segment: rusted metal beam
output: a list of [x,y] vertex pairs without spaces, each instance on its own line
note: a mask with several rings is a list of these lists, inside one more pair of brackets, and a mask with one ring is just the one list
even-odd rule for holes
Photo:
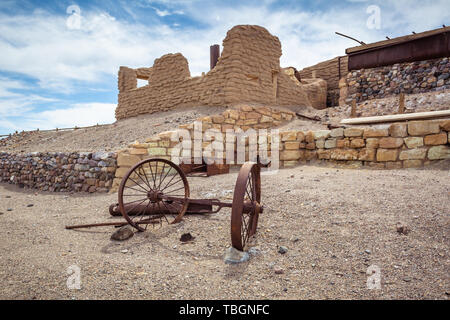
[[355,41],[362,45],[365,45],[365,43],[347,35],[337,32],[335,32],[336,34],[347,38]]
[[399,63],[419,61],[433,59],[450,56],[450,30],[448,31],[429,35],[425,37],[413,38],[409,40],[394,42],[395,39],[387,40],[385,44],[382,41],[379,46],[366,45],[361,50],[349,52],[350,48],[346,50],[349,56],[348,67],[349,71],[354,70],[358,70],[364,68],[371,68],[385,66]]

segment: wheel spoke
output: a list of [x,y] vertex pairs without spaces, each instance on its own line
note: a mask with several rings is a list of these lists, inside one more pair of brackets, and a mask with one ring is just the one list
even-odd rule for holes
[[173,183],[169,186],[167,186],[163,189],[160,191],[163,191],[172,186],[178,183],[183,181],[184,180],[180,178],[180,179]]
[[[144,183],[146,180],[146,184],[150,189],[152,191],[153,191],[152,187],[151,187],[149,182],[147,176],[143,167],[143,165],[139,167],[139,171],[143,170],[142,171],[143,175],[144,174],[145,179]],[[139,176],[140,178],[140,175]]]
[[143,221],[142,220],[145,216],[146,210],[147,212],[148,207],[151,202],[150,200],[146,206],[143,206],[143,210],[141,210],[139,214],[132,218],[134,219],[139,216],[140,216],[140,217],[139,221]]
[[139,178],[144,184],[145,185],[147,185],[151,191],[153,189],[148,184],[142,177],[140,173],[141,167],[139,167],[134,170],[134,171]]
[[152,167],[149,161],[148,163],[147,163],[151,172],[153,183],[154,189],[156,189],[155,176],[153,172]]
[[162,182],[161,182],[159,187],[157,188],[159,189],[162,183],[163,182],[164,182],[167,176],[172,169],[172,167],[170,166],[168,171],[166,173],[163,179],[162,178]]
[[[128,210],[128,212],[131,212],[137,207],[141,204],[145,202],[147,199],[146,197],[144,200],[143,200],[132,208],[131,210]],[[127,204],[129,204],[128,202]]]
[[163,166],[159,179],[160,178],[159,180],[158,191],[161,185],[161,183],[162,175],[163,175],[166,163],[164,161]]
[[146,194],[149,190],[147,190],[133,179],[130,177],[127,178],[129,179],[134,182],[134,183],[145,191]]
[[183,186],[177,189],[172,190],[168,192],[166,192],[166,194],[170,194],[176,191],[183,189],[185,189],[184,184]]
[[[163,201],[161,201],[162,203],[166,208],[169,212],[170,214],[170,212],[169,208],[165,205]],[[165,214],[164,217],[167,223],[170,224],[170,223],[167,218]]]
[[125,186],[125,188],[128,188],[136,191],[139,192],[147,194],[148,191],[145,191],[145,192],[141,190],[132,188],[133,187]]
[[[177,174],[175,174],[169,181],[161,191],[164,191],[167,187],[173,180],[176,176],[177,178]],[[181,180],[183,180],[182,178]]]

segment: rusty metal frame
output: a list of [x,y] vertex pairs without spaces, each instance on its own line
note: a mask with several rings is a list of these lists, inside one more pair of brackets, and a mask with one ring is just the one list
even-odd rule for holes
[[[126,222],[109,222],[93,224],[66,226],[66,229],[74,229],[107,226],[123,226],[129,224],[139,231],[145,231],[148,225],[162,222],[162,218],[172,224],[180,222],[185,214],[211,214],[219,212],[223,208],[231,208],[231,237],[233,247],[239,250],[244,250],[250,237],[256,233],[259,214],[263,212],[261,201],[260,172],[261,164],[247,161],[241,168],[236,181],[232,203],[224,202],[217,199],[190,199],[189,185],[185,173],[179,166],[168,160],[159,158],[152,158],[141,161],[130,169],[121,181],[118,193],[118,203],[110,206],[109,211],[112,216],[122,215]],[[157,188],[154,180],[153,188],[145,172],[145,164],[151,170],[152,166],[156,163],[155,175],[151,175],[155,180],[159,162],[164,164],[159,177],[159,184]],[[172,195],[163,192],[175,177],[184,185],[177,190],[184,189],[184,195]],[[135,201],[127,202],[123,199],[128,195],[124,192],[128,188],[141,192],[145,200],[135,205]],[[162,183],[167,176],[171,169],[168,170],[163,179],[164,171],[166,165],[174,169],[176,173],[162,189]],[[148,186],[148,190],[139,185],[144,191],[136,188],[137,184],[132,184],[133,187],[127,186],[127,182],[131,181],[135,183],[140,178],[144,184]],[[165,215],[176,215],[173,221],[169,222]]]

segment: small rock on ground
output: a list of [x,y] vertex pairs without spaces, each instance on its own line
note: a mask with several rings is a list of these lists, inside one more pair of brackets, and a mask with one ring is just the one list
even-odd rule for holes
[[398,222],[396,226],[396,229],[399,234],[404,234],[404,235],[408,234],[409,230],[407,225],[403,223],[399,222]]
[[283,269],[279,267],[275,267],[274,269],[274,273],[277,274],[283,274],[284,272],[284,270]]
[[133,228],[128,225],[124,226],[115,231],[111,236],[111,240],[122,241],[126,240],[134,236],[134,233],[132,229]]
[[287,253],[288,249],[286,247],[282,246],[281,245],[278,249],[278,251],[280,254],[284,254]]
[[231,247],[226,250],[224,258],[224,262],[228,264],[235,264],[244,262],[249,260],[249,254],[246,252],[240,251],[232,247]]
[[190,233],[186,233],[184,234],[180,237],[180,241],[183,242],[187,242],[191,241],[195,239],[195,237],[193,237]]

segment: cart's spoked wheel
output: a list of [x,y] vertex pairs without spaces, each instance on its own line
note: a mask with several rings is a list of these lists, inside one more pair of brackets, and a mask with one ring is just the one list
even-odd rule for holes
[[[181,169],[169,160],[157,158],[152,158],[141,161],[129,170],[122,180],[119,188],[118,197],[119,207],[120,211],[129,224],[140,231],[145,231],[149,224],[165,222],[170,223],[175,223],[180,221],[187,209],[190,192],[188,183],[185,175]],[[177,200],[167,200],[164,196],[177,198]]]
[[247,242],[256,232],[259,214],[261,211],[261,197],[260,174],[260,168],[256,163],[250,162],[246,162],[241,168],[236,183],[234,193],[232,206],[231,227],[231,232],[232,246],[237,249],[243,251],[246,247]]

